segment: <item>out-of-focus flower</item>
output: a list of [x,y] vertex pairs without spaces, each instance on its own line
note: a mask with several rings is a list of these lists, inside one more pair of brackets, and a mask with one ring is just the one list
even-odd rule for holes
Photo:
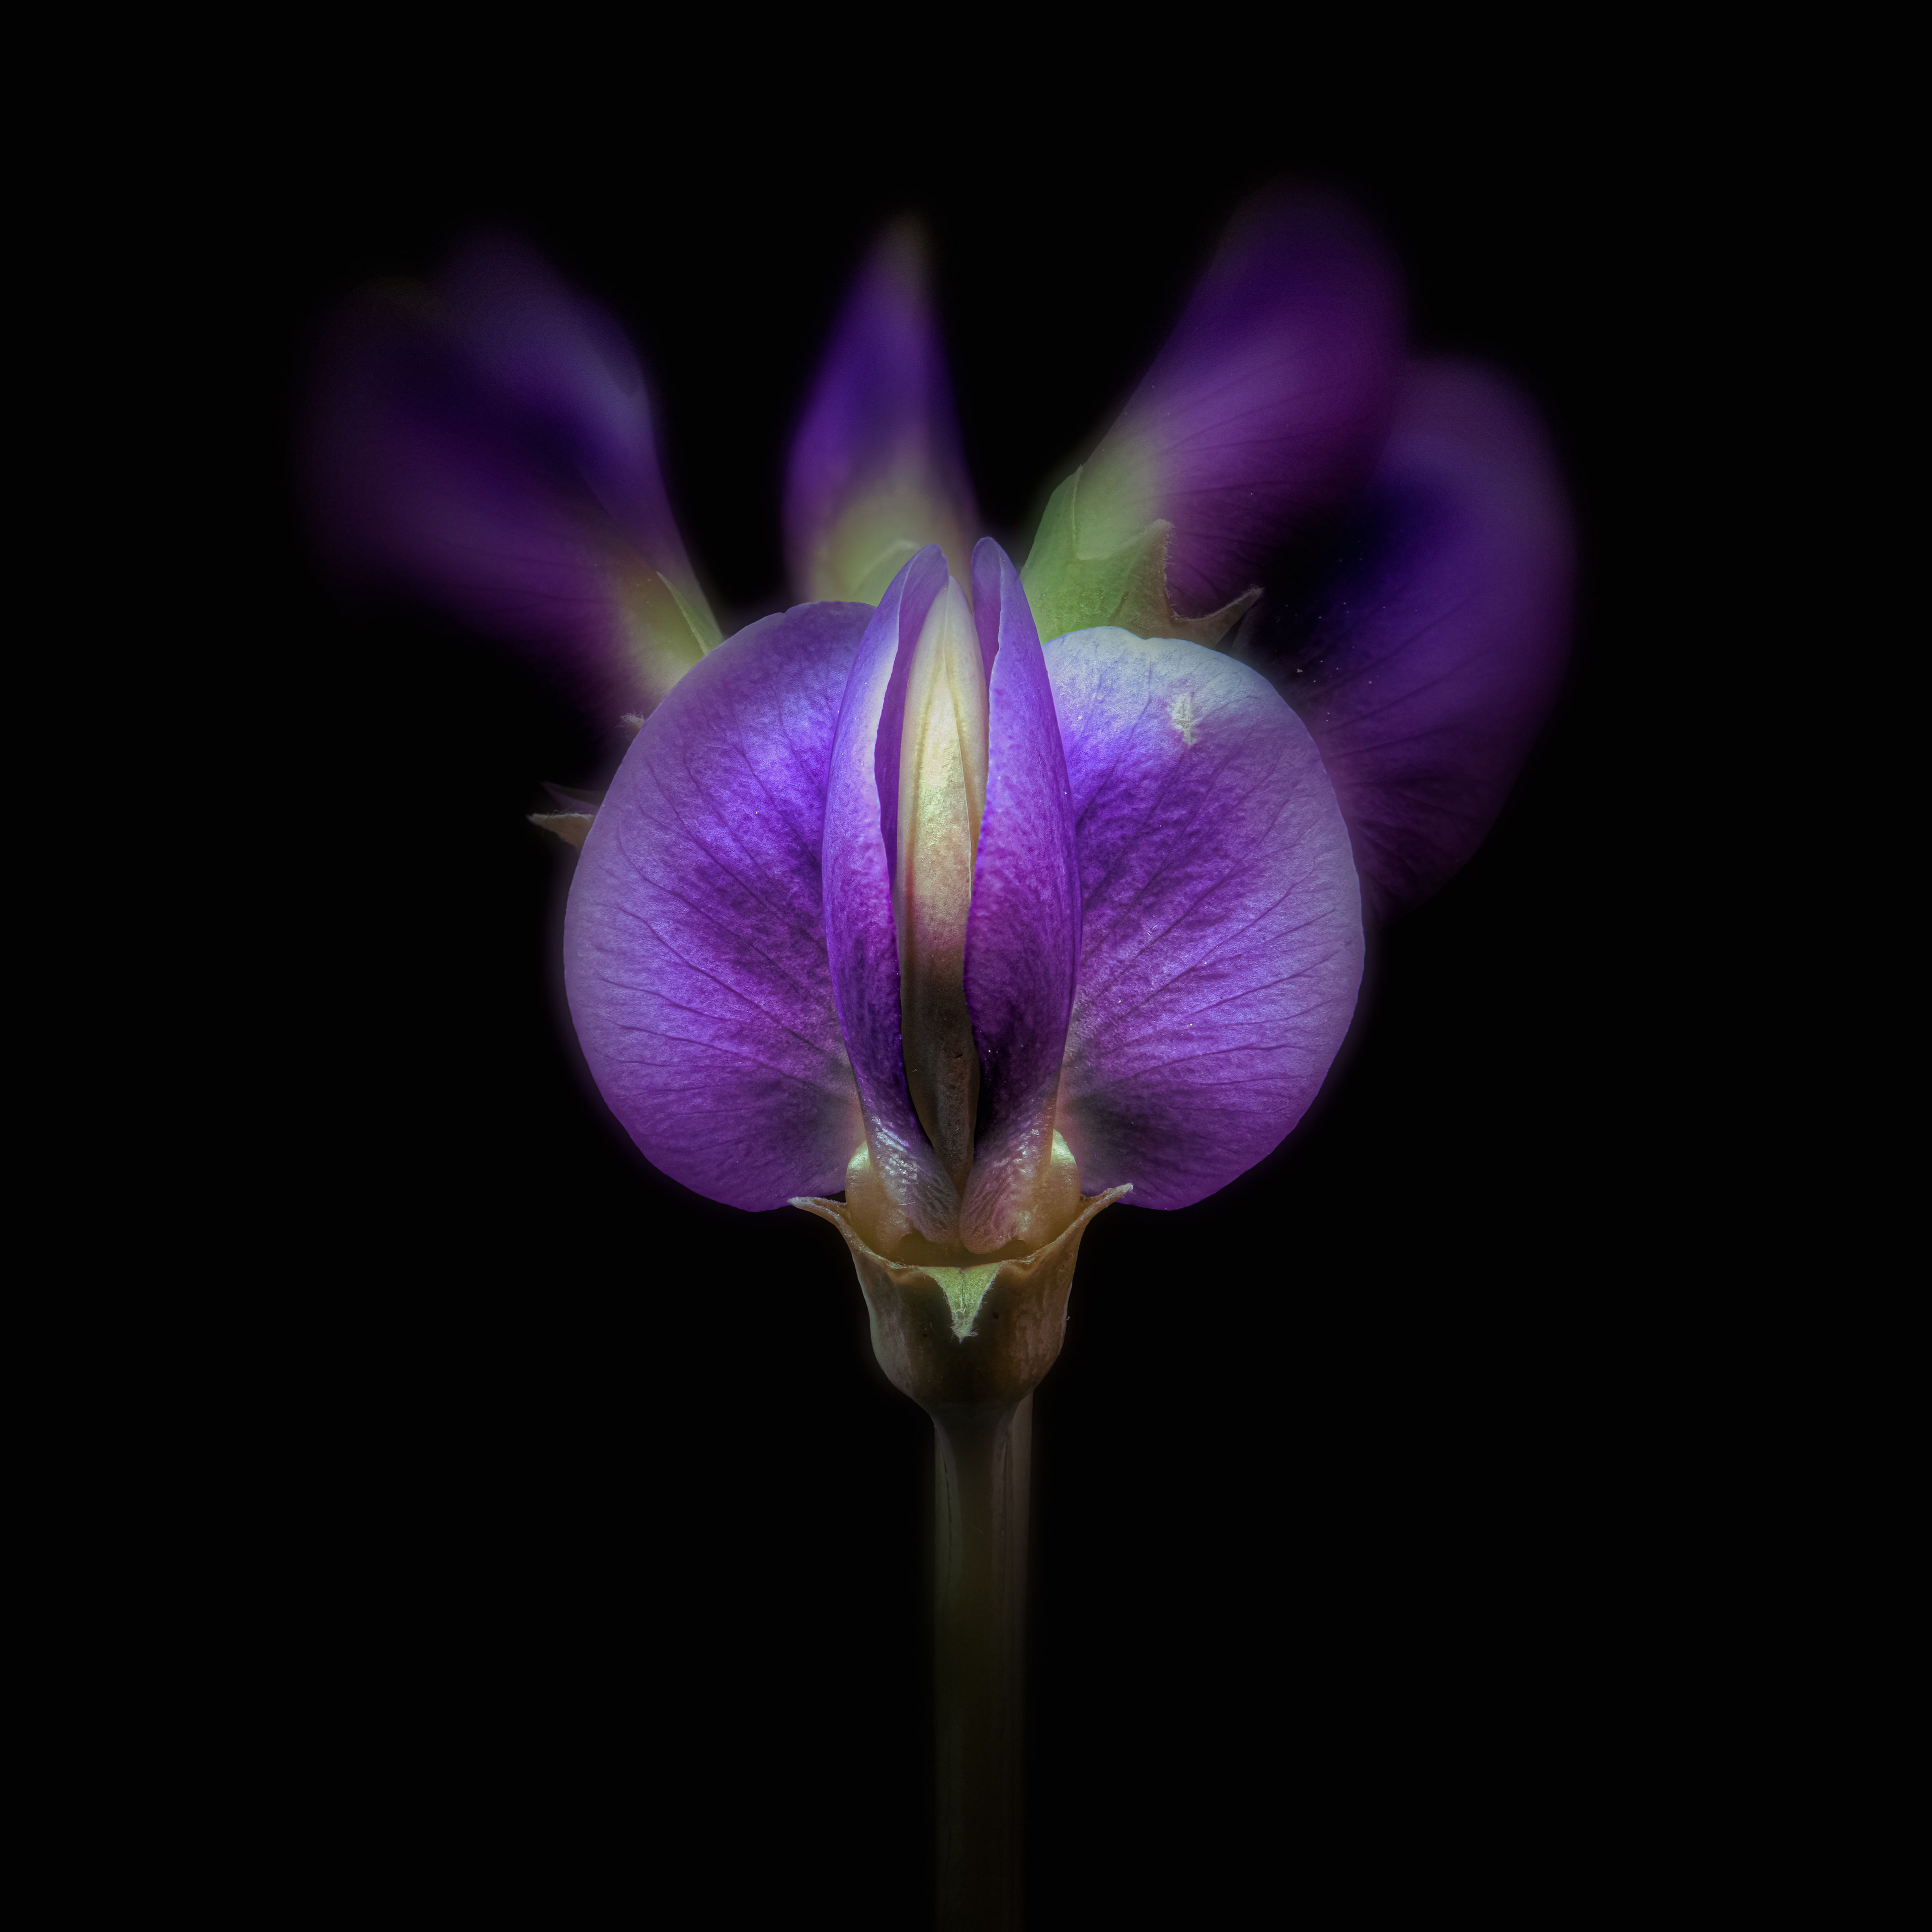
[[1242,654],[1271,676],[1310,728],[1341,802],[1370,909],[1386,914],[1420,903],[1448,881],[1473,854],[1493,824],[1556,698],[1568,657],[1574,544],[1567,495],[1538,412],[1516,388],[1496,371],[1471,363],[1432,358],[1411,362],[1402,376],[1390,430],[1366,489],[1320,544],[1313,568],[1287,573],[1243,623]]
[[1465,863],[1489,830],[1554,700],[1568,653],[1574,548],[1567,494],[1535,410],[1505,376],[1473,364],[1404,356],[1400,278],[1381,242],[1351,211],[1322,196],[1280,194],[1258,200],[1232,225],[1168,343],[1092,458],[1053,494],[1023,572],[1044,636],[1098,622],[1234,647],[1272,676],[1310,728],[1342,802],[1370,910],[1388,914],[1420,902]]
[[750,627],[714,653],[659,707],[627,758],[583,848],[565,940],[570,1005],[589,1060],[610,1105],[656,1166],[700,1191],[748,1209],[846,1190],[844,1226],[887,1261],[992,1275],[1060,1238],[1111,1188],[1166,1208],[1210,1194],[1271,1150],[1313,1098],[1352,1017],[1363,957],[1358,892],[1345,826],[1307,730],[1255,671],[1196,645],[1099,628],[1040,645],[1016,574],[995,544],[975,551],[971,609],[935,547],[916,554],[874,610],[854,603],[808,604]]
[[[1120,418],[1048,501],[1022,575],[1042,638],[1103,626],[1230,650],[1268,675],[1307,725],[1342,806],[1369,909],[1384,915],[1420,902],[1454,874],[1486,836],[1556,695],[1567,652],[1574,545],[1564,490],[1535,409],[1505,376],[1474,364],[1405,356],[1400,276],[1379,238],[1344,205],[1292,192],[1260,198],[1233,223],[1168,340]],[[320,368],[307,450],[318,530],[346,572],[406,586],[486,628],[532,644],[599,723],[650,710],[718,638],[667,502],[638,364],[614,324],[516,244],[491,239],[460,254],[435,290],[374,291],[338,320]],[[919,549],[937,544],[963,584],[977,517],[962,460],[922,243],[906,228],[890,231],[860,269],[808,400],[791,452],[783,508],[788,559],[798,596],[872,602]],[[1042,308],[1042,344],[1077,338],[1077,325]]]
[[649,400],[635,355],[615,320],[566,286],[529,249],[503,238],[487,238],[459,254],[434,290],[402,284],[374,288],[349,304],[326,333],[313,388],[304,454],[314,524],[327,557],[346,578],[409,590],[488,633],[533,646],[550,676],[608,730],[621,712],[646,710],[720,638],[670,510],[656,451]]
[[1358,494],[1374,467],[1390,422],[1402,369],[1402,302],[1400,276],[1378,241],[1348,211],[1323,198],[1292,196],[1252,205],[1233,224],[1154,364],[1088,460],[1053,493],[1024,574],[1046,633],[1102,621],[1218,644],[1256,598],[1268,570],[1301,530]]
[[934,322],[924,238],[915,226],[902,223],[883,236],[862,268],[838,320],[792,443],[784,496],[785,550],[791,583],[800,597],[878,602],[890,580],[925,543],[938,544],[955,578],[964,581],[979,522],[963,459],[941,342]]

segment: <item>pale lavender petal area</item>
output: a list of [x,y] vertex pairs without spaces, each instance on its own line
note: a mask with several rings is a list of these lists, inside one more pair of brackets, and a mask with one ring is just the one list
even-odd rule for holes
[[974,554],[973,595],[982,658],[989,665],[988,758],[986,800],[975,866],[964,958],[966,998],[982,1067],[980,1134],[961,1219],[968,1245],[988,1250],[1004,1244],[1052,1156],[1054,1106],[1080,952],[1079,890],[1071,788],[1044,656],[1016,571],[996,543],[982,539]]
[[347,578],[406,590],[488,634],[524,644],[597,724],[608,727],[622,711],[649,708],[717,636],[666,498],[642,376],[620,328],[518,244],[490,238],[460,253],[435,290],[399,286],[370,291],[347,304],[326,332],[309,400],[303,458],[314,523],[327,559]]
[[1078,1159],[1084,1191],[1130,1182],[1137,1204],[1177,1208],[1210,1195],[1264,1157],[1295,1125],[1318,1090],[1352,1017],[1364,956],[1359,894],[1346,829],[1319,756],[1303,724],[1263,677],[1228,657],[1192,644],[1102,628],[1061,637],[1045,650],[1070,780],[1083,906],[1081,967],[1060,1094],[1060,1126]]
[[824,812],[824,946],[829,951],[837,1007],[861,1102],[874,1168],[888,1195],[929,1239],[950,1241],[956,1230],[958,1194],[919,1124],[908,1091],[904,1063],[899,962],[891,890],[897,856],[898,764],[908,673],[924,621],[949,576],[942,552],[928,546],[894,578],[866,628],[842,698]]
[[656,710],[632,746],[585,840],[568,900],[565,938],[567,997],[592,1074],[613,1112],[652,1165],[694,1190],[744,1209],[772,1208],[794,1196],[838,1192],[862,1130],[826,958],[820,865],[828,776],[842,694],[871,610],[860,605],[804,605],[749,626],[706,658]]
[[916,228],[903,224],[883,234],[860,270],[818,368],[790,451],[784,501],[784,530],[790,579],[799,595],[874,598],[916,548],[936,542],[946,551],[953,573],[964,578],[977,514],[963,458],[923,239]]
[[1426,899],[1470,858],[1492,824],[1558,694],[1567,659],[1574,600],[1574,532],[1567,492],[1537,409],[1507,377],[1474,364],[1435,360],[1413,367],[1386,452],[1363,508],[1346,529],[1339,560],[1313,595],[1259,610],[1242,654],[1273,674],[1315,736],[1352,833],[1358,866],[1372,909],[1386,915]]
[[1370,475],[1387,428],[1402,371],[1405,306],[1399,268],[1376,232],[1348,206],[1320,194],[1279,190],[1253,202],[1233,221],[1170,339],[1081,476],[1081,519],[1126,537],[1157,517],[1174,525],[1166,559],[1168,590],[1176,610],[1196,616],[1218,609],[1261,582],[1279,549],[1311,517],[1350,497]]

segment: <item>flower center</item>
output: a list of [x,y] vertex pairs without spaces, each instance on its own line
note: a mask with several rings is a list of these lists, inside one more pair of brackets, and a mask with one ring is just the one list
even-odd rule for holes
[[962,1192],[971,1168],[980,1071],[964,994],[964,958],[974,873],[988,781],[988,696],[985,670],[972,616],[958,584],[950,579],[927,616],[908,670],[899,763],[898,851],[892,896],[900,968],[902,1036],[908,1088],[916,1113],[942,1165]]

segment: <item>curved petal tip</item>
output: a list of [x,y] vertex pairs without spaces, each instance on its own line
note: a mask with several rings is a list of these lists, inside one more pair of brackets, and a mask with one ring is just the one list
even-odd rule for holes
[[1540,414],[1516,384],[1494,370],[1468,362],[1434,359],[1412,366],[1386,450],[1364,501],[1300,590],[1286,584],[1273,590],[1241,638],[1239,653],[1271,676],[1306,722],[1335,785],[1372,907],[1384,916],[1421,902],[1469,860],[1489,831],[1556,698],[1567,662],[1573,614],[1576,538],[1568,496]]
[[941,546],[952,574],[964,582],[976,514],[964,465],[932,292],[928,253],[922,232],[910,221],[885,230],[860,269],[820,364],[790,450],[784,514],[788,570],[800,595],[875,602],[915,552],[930,543]]
[[647,710],[719,637],[675,526],[657,460],[649,403],[635,358],[614,321],[571,290],[525,245],[488,236],[460,251],[434,289],[395,285],[366,292],[344,306],[326,330],[310,384],[303,434],[303,466],[312,522],[327,560],[346,578],[404,589],[483,631],[526,645],[601,728],[626,710]]

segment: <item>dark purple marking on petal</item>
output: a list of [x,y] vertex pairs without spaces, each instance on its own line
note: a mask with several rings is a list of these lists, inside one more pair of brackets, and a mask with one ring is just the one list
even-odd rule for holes
[[943,553],[928,545],[894,579],[864,631],[842,698],[826,796],[824,835],[824,930],[838,1010],[861,1102],[874,1167],[888,1194],[931,1240],[951,1240],[956,1227],[957,1192],[929,1145],[912,1106],[904,1071],[897,935],[891,895],[897,848],[898,759],[908,668],[928,612],[948,579]]
[[1308,518],[1354,494],[1370,474],[1382,443],[1401,376],[1405,307],[1399,268],[1374,230],[1347,206],[1322,194],[1279,192],[1254,202],[1233,221],[1169,340],[1082,476],[1082,520],[1116,526],[1122,540],[1156,517],[1172,522],[1166,574],[1175,609],[1190,616],[1214,611],[1262,581],[1277,550]]
[[982,1070],[980,1130],[961,1219],[968,1244],[987,1251],[1006,1242],[1051,1157],[1054,1109],[1080,952],[1080,902],[1071,788],[1045,659],[1017,572],[996,543],[982,539],[974,553],[974,604],[982,652],[990,670],[987,796],[976,860],[964,957],[965,993]]
[[1473,364],[1431,361],[1412,368],[1386,452],[1363,509],[1344,528],[1335,563],[1311,594],[1261,607],[1240,653],[1270,673],[1309,726],[1336,790],[1372,908],[1385,916],[1426,899],[1469,859],[1493,824],[1561,686],[1574,608],[1574,533],[1567,492],[1536,408],[1505,376]]
[[1131,1182],[1138,1204],[1177,1208],[1209,1196],[1264,1157],[1294,1126],[1318,1092],[1353,1014],[1364,954],[1359,895],[1346,826],[1312,740],[1280,694],[1250,668],[1196,645],[1102,628],[1056,639],[1045,650],[1070,779],[1083,905],[1080,970],[1060,1092],[1059,1124],[1078,1160],[1084,1191]]
[[348,304],[327,332],[310,398],[304,458],[314,520],[328,560],[347,577],[410,590],[487,632],[536,647],[541,663],[599,724],[657,700],[708,639],[684,644],[662,576],[710,622],[670,512],[655,452],[649,405],[634,359],[614,322],[574,294],[518,244],[488,239],[459,254],[437,291],[376,290]]
[[567,997],[590,1068],[610,1108],[653,1166],[695,1191],[744,1209],[770,1209],[798,1195],[838,1191],[862,1129],[826,960],[820,860],[827,782],[841,701],[854,652],[872,611],[862,605],[802,605],[748,627],[704,660],[658,709],[632,746],[585,840],[568,900],[565,940]]

